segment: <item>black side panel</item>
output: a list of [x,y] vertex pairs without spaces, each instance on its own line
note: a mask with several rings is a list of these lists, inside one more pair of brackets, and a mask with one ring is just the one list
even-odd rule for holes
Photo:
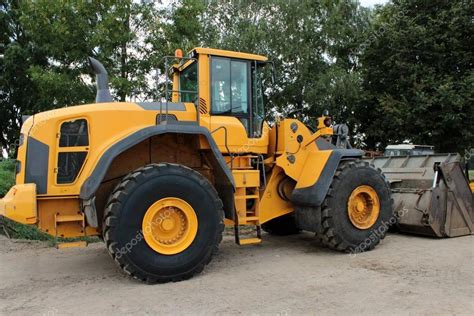
[[48,166],[49,158],[49,146],[29,136],[27,144],[26,164],[25,171],[25,183],[35,183],[37,188],[37,194],[47,194],[47,180],[49,165]]
[[322,203],[327,193],[337,168],[341,160],[347,158],[360,158],[364,155],[362,151],[355,149],[334,149],[332,152],[317,182],[310,187],[295,189],[292,194],[291,199],[294,204],[313,207],[319,207]]
[[[172,124],[169,122],[168,124],[153,126],[145,128],[137,132],[118,142],[111,147],[103,154],[91,175],[82,185],[80,194],[80,198],[86,200],[92,198],[100,185],[109,167],[113,161],[119,154],[137,144],[153,136],[167,133],[188,134],[202,135],[206,137],[210,145],[213,154],[211,158],[211,162],[216,172],[216,187],[221,197],[227,191],[233,192],[235,186],[232,174],[229,168],[228,168],[222,155],[208,130],[198,125],[190,125]],[[227,212],[233,212],[233,202],[232,205],[227,205],[226,216],[228,215]]]
[[335,146],[330,142],[324,139],[320,138],[319,137],[316,141],[316,144],[319,150],[333,150],[338,148]]

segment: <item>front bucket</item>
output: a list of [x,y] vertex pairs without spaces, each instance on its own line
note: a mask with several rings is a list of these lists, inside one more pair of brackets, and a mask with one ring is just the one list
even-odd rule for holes
[[425,156],[413,156],[377,157],[370,159],[371,163],[380,168],[390,183],[394,202],[395,213],[398,218],[398,226],[401,232],[440,237],[453,237],[474,234],[474,224],[473,195],[460,162],[460,156],[453,154],[437,154]]

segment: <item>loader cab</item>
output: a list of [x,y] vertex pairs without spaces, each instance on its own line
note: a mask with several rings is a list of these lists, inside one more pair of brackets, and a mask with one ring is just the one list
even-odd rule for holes
[[173,80],[174,86],[173,91],[180,91],[172,97],[178,102],[194,102],[200,115],[200,125],[209,128],[217,144],[223,151],[257,153],[263,154],[267,152],[268,144],[268,134],[264,132],[265,126],[264,117],[264,100],[262,79],[263,75],[263,69],[267,63],[266,57],[250,54],[203,48],[197,48],[189,53],[189,59],[181,67],[177,67]]

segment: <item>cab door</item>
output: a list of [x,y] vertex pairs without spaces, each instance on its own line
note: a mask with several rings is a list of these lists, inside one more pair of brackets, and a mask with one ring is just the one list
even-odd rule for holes
[[214,138],[221,151],[224,153],[228,150],[233,153],[266,153],[268,146],[268,133],[262,132],[263,122],[263,98],[261,102],[257,100],[262,97],[261,92],[261,86],[257,79],[257,64],[253,61],[212,56],[210,59],[210,68],[211,131]]

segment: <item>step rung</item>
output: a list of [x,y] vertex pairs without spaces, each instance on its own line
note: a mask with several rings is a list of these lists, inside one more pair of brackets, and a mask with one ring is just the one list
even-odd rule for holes
[[245,239],[240,239],[239,241],[239,245],[245,245],[254,244],[258,244],[262,242],[262,239],[258,238],[249,238]]
[[239,200],[246,199],[259,199],[259,196],[257,195],[246,195],[242,196],[235,196],[235,199]]
[[75,215],[56,215],[55,219],[57,223],[68,222],[81,222],[84,220],[84,216],[81,214],[77,214]]
[[75,242],[72,242],[58,243],[56,246],[57,249],[76,248],[84,248],[88,246],[87,242],[85,241],[79,241]]
[[247,217],[243,217],[239,218],[239,219],[247,221],[255,221],[259,219],[257,216],[245,216]]
[[243,217],[239,218],[239,225],[246,226],[254,226],[258,224],[258,222],[259,218],[255,216],[251,217]]

